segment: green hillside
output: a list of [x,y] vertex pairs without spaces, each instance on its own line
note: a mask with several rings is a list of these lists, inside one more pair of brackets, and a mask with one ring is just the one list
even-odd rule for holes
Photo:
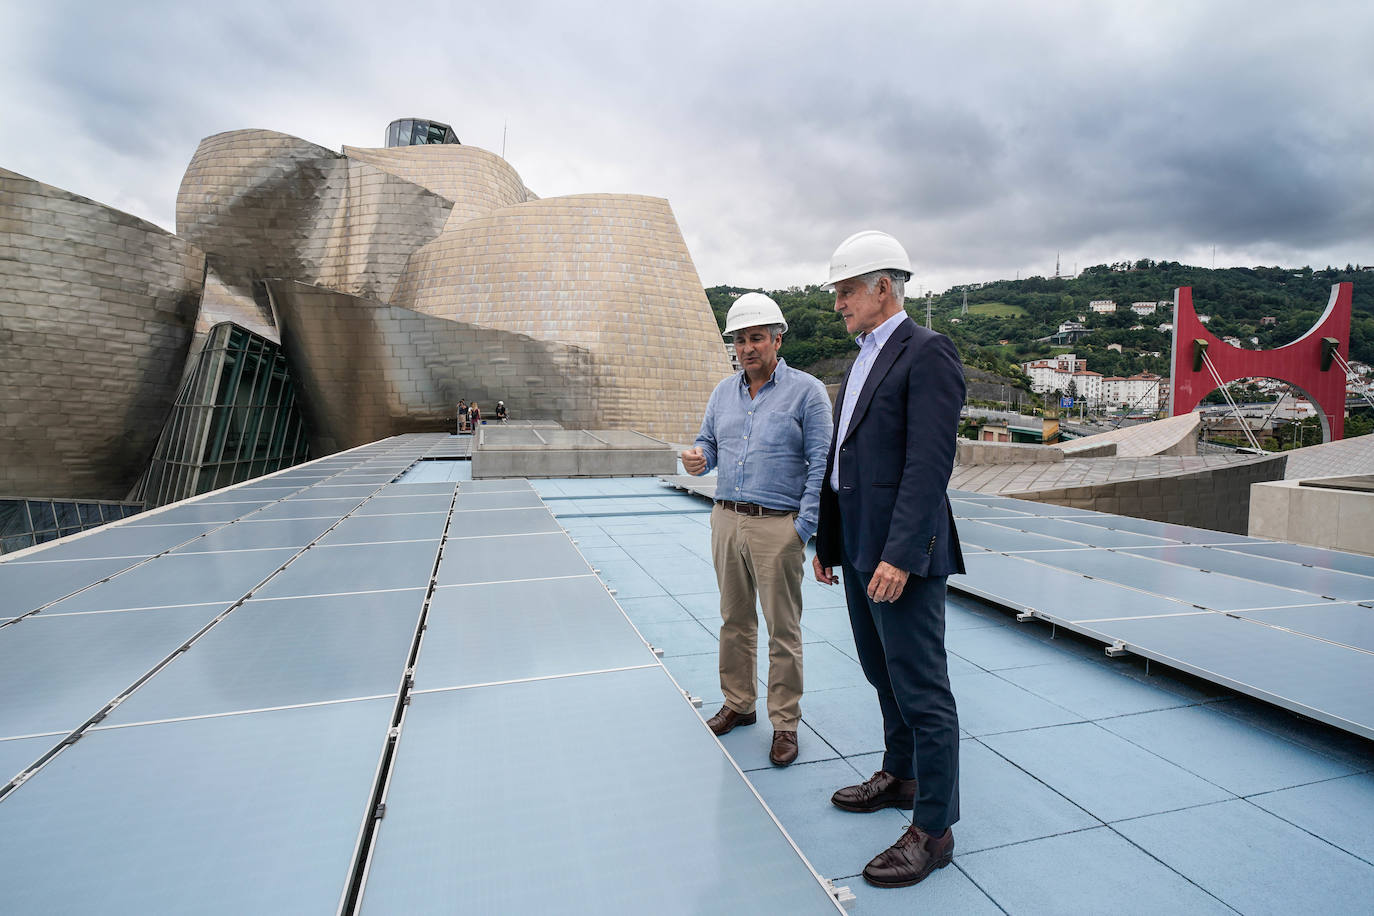
[[[966,364],[1014,376],[1014,365],[1059,351],[1036,340],[1053,334],[1061,322],[1084,316],[1093,333],[1075,343],[1073,351],[1088,358],[1090,368],[1106,375],[1126,375],[1145,370],[1167,375],[1170,337],[1155,328],[1173,317],[1167,308],[1143,319],[1128,310],[1131,302],[1170,300],[1176,286],[1192,286],[1196,311],[1213,316],[1208,328],[1219,336],[1237,336],[1249,346],[1252,336],[1264,350],[1284,345],[1305,333],[1325,309],[1333,283],[1352,282],[1354,297],[1351,358],[1374,364],[1374,269],[1353,267],[1323,269],[1270,267],[1211,269],[1147,260],[1090,267],[1071,280],[1036,277],[956,286],[933,297],[933,325],[954,340]],[[833,309],[833,295],[811,286],[768,292],[780,304],[791,328],[783,351],[790,364],[803,368],[826,358],[851,356],[856,348]],[[723,285],[705,290],[720,325],[735,295],[751,290]],[[1106,298],[1118,303],[1118,312],[1100,315],[1089,312],[1088,302]],[[907,310],[919,323],[925,320],[925,301],[907,300]],[[968,293],[969,315],[960,315],[964,294]],[[1108,344],[1121,344],[1122,353],[1107,349]]]

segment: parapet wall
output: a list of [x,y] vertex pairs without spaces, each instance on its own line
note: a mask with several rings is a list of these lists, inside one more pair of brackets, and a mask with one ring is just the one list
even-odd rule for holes
[[1246,462],[1236,462],[1178,475],[1103,482],[1086,485],[1025,492],[1007,492],[1003,495],[1066,506],[1240,534],[1247,533],[1250,525],[1251,486],[1255,483],[1283,480],[1286,458],[1282,455],[1265,455]]

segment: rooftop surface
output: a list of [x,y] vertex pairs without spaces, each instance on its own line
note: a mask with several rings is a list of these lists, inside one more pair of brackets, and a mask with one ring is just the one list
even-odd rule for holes
[[[645,892],[662,894],[660,910],[768,912],[746,902],[755,894],[803,893],[820,886],[784,841],[789,836],[817,874],[853,889],[852,912],[1362,912],[1374,891],[1374,745],[1362,738],[1136,656],[1106,658],[1102,643],[974,598],[950,594],[947,643],[963,732],[962,811],[955,862],[912,890],[874,890],[857,877],[866,861],[897,838],[906,823],[897,811],[855,816],[829,806],[829,793],[878,769],[882,737],[876,701],[858,668],[841,591],[805,581],[806,689],[799,763],[781,770],[767,764],[768,725],[739,729],[717,742],[699,721],[720,705],[716,663],[718,615],[706,502],[645,478],[465,483],[466,462],[420,459],[454,453],[452,436],[409,436],[372,445],[0,561],[5,607],[43,610],[0,631],[0,680],[9,699],[0,750],[0,779],[24,769],[81,726],[85,733],[0,801],[0,878],[15,912],[76,910],[82,886],[109,905],[124,892],[177,909],[225,910],[246,865],[287,872],[286,887],[331,889],[304,907],[302,896],[261,900],[258,912],[333,911],[342,900],[334,862],[355,849],[421,613],[430,613],[388,789],[368,893],[388,886],[409,912],[428,899],[498,905],[516,882],[489,850],[522,836],[559,872],[597,866],[554,887],[559,910],[627,911]],[[177,868],[148,852],[202,844],[205,820],[241,831],[289,830],[303,809],[297,784],[329,814],[288,850],[211,843],[209,860]],[[768,866],[721,872],[723,858],[680,846],[681,837],[741,818]],[[615,593],[608,607],[598,586],[574,601],[572,585],[505,602],[496,594],[515,578],[594,584],[587,563]],[[692,869],[718,896],[692,898],[681,883],[622,867],[643,854]],[[642,642],[611,625],[626,618],[662,656],[667,675],[704,703],[694,712],[673,686],[618,683],[662,672]],[[591,784],[641,817],[607,822],[578,790]],[[455,848],[485,864],[480,876],[450,875],[444,864]],[[441,846],[388,860],[387,845],[409,834]],[[539,529],[504,536],[477,523],[499,515]],[[479,822],[423,818],[456,805],[485,810]],[[489,601],[445,609],[433,601],[487,588]],[[524,671],[501,678],[483,668],[501,654]],[[787,833],[753,816],[752,787]],[[349,683],[322,685],[320,669],[351,671]],[[594,671],[568,668],[578,652],[598,653]],[[155,602],[132,601],[130,587],[159,589]],[[436,582],[429,588],[373,580],[398,576]],[[461,542],[503,545],[489,556]],[[586,625],[559,624],[571,606]],[[521,500],[504,511],[476,503]],[[612,665],[604,652],[633,653]]]

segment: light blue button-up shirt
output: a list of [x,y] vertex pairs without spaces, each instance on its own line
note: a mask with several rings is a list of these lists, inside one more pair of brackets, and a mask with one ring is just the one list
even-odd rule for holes
[[861,350],[854,363],[847,380],[837,433],[835,458],[830,479],[831,488],[836,492],[840,491],[839,476],[840,452],[839,446],[845,439],[855,406],[874,363],[882,348],[895,330],[907,316],[904,309],[891,316],[872,331],[860,335],[855,339]]
[[832,426],[829,398],[822,383],[812,375],[789,368],[781,357],[771,378],[752,399],[744,370],[721,381],[711,395],[696,443],[706,457],[706,470],[718,468],[716,498],[798,512],[794,527],[804,543],[815,534],[821,488]]

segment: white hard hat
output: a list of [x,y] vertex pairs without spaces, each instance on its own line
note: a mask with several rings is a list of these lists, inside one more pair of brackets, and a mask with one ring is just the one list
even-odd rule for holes
[[839,245],[831,257],[829,278],[822,288],[830,289],[838,282],[879,270],[887,269],[903,271],[909,280],[911,273],[910,261],[905,250],[895,238],[884,232],[873,230],[866,230],[850,236]]
[[777,303],[765,294],[751,292],[739,296],[729,310],[723,334],[728,335],[745,328],[763,325],[781,325],[784,334],[787,330],[787,324]]

